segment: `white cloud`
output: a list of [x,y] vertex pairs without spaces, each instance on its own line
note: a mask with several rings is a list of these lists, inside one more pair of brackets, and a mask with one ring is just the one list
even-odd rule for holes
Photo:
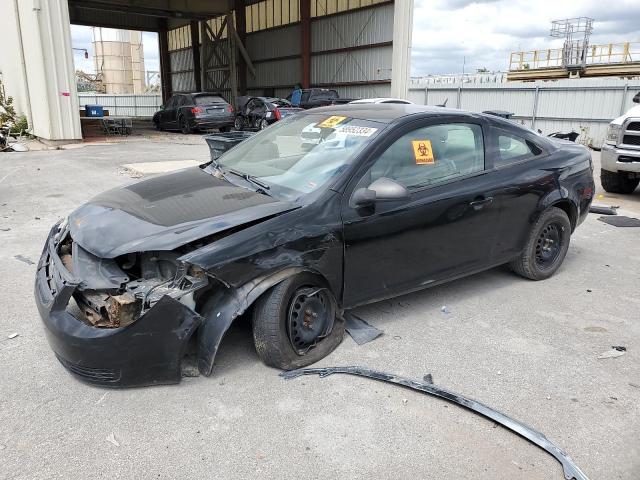
[[414,0],[414,17],[412,71],[413,76],[446,73],[461,73],[464,61],[466,73],[481,68],[492,70],[504,70],[508,68],[509,54],[514,51],[561,47],[562,40],[551,38],[549,34],[552,20],[582,16],[588,16],[595,19],[591,43],[596,44],[629,41],[640,41],[640,2],[636,0],[618,0],[604,7],[601,1],[595,0],[476,0]]

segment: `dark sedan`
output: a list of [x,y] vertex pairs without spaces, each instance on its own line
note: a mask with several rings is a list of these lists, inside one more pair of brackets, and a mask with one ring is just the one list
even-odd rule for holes
[[270,97],[238,97],[237,102],[237,112],[235,120],[235,130],[251,129],[262,130],[271,124],[298,112],[304,109],[292,106],[288,100]]
[[89,382],[113,387],[179,382],[182,363],[196,357],[200,374],[211,375],[217,349],[232,321],[247,311],[251,315],[256,351],[267,365],[290,370],[319,361],[338,346],[343,336],[345,309],[425,288],[503,264],[527,279],[542,280],[556,273],[566,255],[572,232],[586,217],[594,192],[590,151],[582,146],[545,137],[498,117],[438,108],[388,104],[319,108],[289,117],[243,142],[206,166],[191,168],[102,193],[52,227],[37,268],[35,298],[50,344],[59,360],[72,373]]
[[179,130],[183,133],[187,134],[200,129],[209,129],[216,128],[224,132],[230,131],[234,124],[235,117],[233,108],[220,94],[202,92],[196,93],[177,94],[171,97],[161,109],[155,113],[152,120],[157,130]]

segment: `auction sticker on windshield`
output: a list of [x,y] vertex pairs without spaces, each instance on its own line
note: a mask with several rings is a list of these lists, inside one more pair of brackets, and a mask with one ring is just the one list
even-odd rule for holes
[[434,164],[435,161],[430,140],[416,140],[412,141],[413,151],[416,164],[421,165]]
[[336,128],[336,132],[338,132],[350,135],[366,137],[370,137],[372,135],[378,130],[377,128],[356,126],[350,125],[346,125],[341,127]]
[[326,119],[317,125],[320,128],[334,128],[348,118],[345,116],[331,116]]

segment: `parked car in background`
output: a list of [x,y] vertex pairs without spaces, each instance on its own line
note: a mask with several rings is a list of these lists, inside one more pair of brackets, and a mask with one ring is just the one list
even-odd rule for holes
[[[52,227],[36,270],[35,300],[50,344],[60,362],[72,373],[89,382],[109,386],[129,386],[180,382],[182,360],[194,356],[203,375],[210,375],[223,336],[235,319],[246,312],[251,316],[256,353],[267,365],[288,370],[310,365],[332,352],[341,342],[345,328],[343,310],[433,286],[506,263],[519,275],[536,281],[548,278],[560,268],[569,247],[571,235],[587,215],[594,193],[591,154],[584,146],[541,136],[514,123],[493,116],[425,106],[388,104],[367,106],[347,105],[300,112],[241,142],[208,165],[181,170],[101,193]],[[319,143],[304,142],[309,126],[319,130]]]
[[[613,120],[609,125],[607,136],[601,150],[601,183],[604,190],[613,193],[631,194],[637,188],[640,182],[640,105],[633,107],[623,115]],[[640,92],[633,97],[633,102],[640,103]]]
[[273,123],[288,116],[303,110],[302,108],[292,106],[289,100],[271,97],[250,97],[244,96],[237,98],[236,103],[237,107],[234,126],[236,130],[253,129],[261,130]]
[[216,128],[222,131],[229,131],[233,127],[235,118],[233,107],[219,94],[206,92],[173,95],[161,109],[155,113],[152,120],[157,130],[178,130],[186,134],[196,130]]
[[[316,88],[312,88],[308,89],[303,89],[300,104],[299,106],[304,109],[308,109],[313,108],[332,105],[340,99],[338,92],[332,89]],[[291,94],[286,99],[290,101]]]
[[391,98],[381,97],[372,98],[353,100],[348,103],[352,104],[410,104],[414,103],[404,99]]

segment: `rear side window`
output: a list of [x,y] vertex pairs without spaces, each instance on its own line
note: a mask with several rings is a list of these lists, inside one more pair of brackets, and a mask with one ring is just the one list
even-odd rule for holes
[[501,166],[519,162],[525,160],[541,155],[543,151],[541,148],[528,139],[502,131],[498,131],[497,135],[498,151],[497,157],[494,161],[495,166]]
[[218,96],[215,96],[204,95],[200,96],[196,96],[195,99],[195,104],[198,105],[205,105],[219,103],[226,103],[226,102],[222,97]]

